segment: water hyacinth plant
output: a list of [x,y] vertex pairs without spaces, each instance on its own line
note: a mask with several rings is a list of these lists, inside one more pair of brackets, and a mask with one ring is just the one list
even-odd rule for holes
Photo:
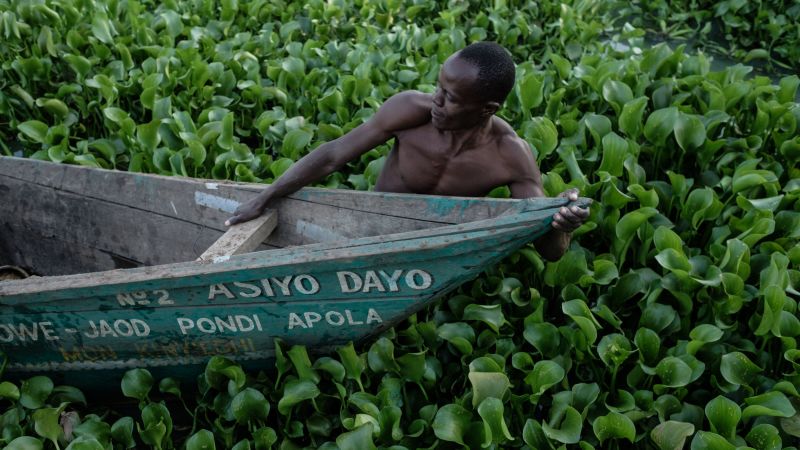
[[[800,280],[800,106],[795,102],[800,79],[791,75],[774,82],[739,64],[715,71],[704,53],[646,43],[639,27],[605,28],[603,2],[421,1],[135,1],[1,1],[0,152],[59,162],[174,175],[269,182],[316,146],[363,123],[387,96],[409,87],[431,92],[443,58],[469,42],[490,38],[508,47],[518,65],[516,86],[500,113],[534,149],[549,196],[574,186],[593,200],[591,219],[577,231],[570,250],[557,262],[545,262],[532,247],[524,248],[432,307],[418,313],[372,342],[350,344],[329,355],[275,341],[277,360],[253,373],[222,357],[212,358],[194,386],[152,377],[146,369],[131,370],[119,382],[128,409],[115,408],[44,377],[0,381],[0,443],[8,449],[207,448],[245,449],[494,448],[792,449],[800,438],[800,365],[798,304]],[[389,147],[383,145],[320,183],[326,187],[371,189]],[[773,48],[790,44],[779,36]]]

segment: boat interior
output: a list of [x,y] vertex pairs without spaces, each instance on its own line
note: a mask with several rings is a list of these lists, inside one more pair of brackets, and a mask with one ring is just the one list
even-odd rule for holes
[[[194,261],[226,233],[225,221],[241,203],[254,196],[262,187],[258,185],[141,174],[52,163],[18,158],[0,157],[0,267],[0,283],[4,272],[10,278],[75,274]],[[411,231],[491,218],[504,212],[514,204],[513,200],[427,196],[306,188],[271,205],[277,215],[277,226],[254,251],[266,250],[324,242],[345,242],[350,239]]]

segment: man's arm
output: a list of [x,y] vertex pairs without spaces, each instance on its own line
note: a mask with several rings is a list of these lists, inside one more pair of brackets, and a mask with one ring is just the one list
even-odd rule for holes
[[[533,243],[536,248],[544,258],[550,261],[556,261],[566,252],[571,240],[571,233],[581,225],[588,217],[589,211],[574,205],[570,207],[562,207],[554,216],[551,230]],[[545,196],[541,179],[541,173],[526,141],[518,140],[516,145],[520,147],[514,154],[514,162],[512,166],[515,170],[514,178],[509,187],[513,198],[522,198],[541,197]],[[578,189],[572,189],[558,195],[573,201],[578,200]]]
[[225,222],[228,226],[250,220],[261,215],[269,202],[273,199],[285,196],[336,171],[348,162],[390,139],[397,131],[421,125],[430,119],[430,95],[415,91],[405,91],[392,96],[382,105],[372,118],[339,138],[321,145],[297,162],[272,184],[263,189],[257,196],[239,206],[232,217]]

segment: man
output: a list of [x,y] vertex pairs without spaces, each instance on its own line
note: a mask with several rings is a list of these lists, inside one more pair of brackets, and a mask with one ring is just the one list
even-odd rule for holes
[[[508,52],[498,44],[486,42],[472,44],[450,56],[441,68],[436,92],[432,95],[416,91],[401,92],[388,99],[371,119],[337,139],[323,144],[295,164],[277,180],[252,199],[240,206],[225,224],[230,225],[253,219],[261,214],[272,199],[287,195],[337,170],[351,160],[395,137],[395,142],[375,186],[377,191],[462,196],[484,196],[497,186],[508,186],[513,198],[544,197],[539,169],[527,143],[519,137],[505,121],[495,115],[515,83],[515,66]],[[570,233],[585,221],[590,211],[573,205],[554,214],[553,230],[535,242],[535,246],[546,259],[555,260],[561,257],[570,243]],[[560,194],[577,200],[577,190]]]

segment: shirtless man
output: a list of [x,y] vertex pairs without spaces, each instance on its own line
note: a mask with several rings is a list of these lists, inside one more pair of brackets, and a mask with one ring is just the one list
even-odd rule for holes
[[[334,172],[353,159],[394,137],[395,141],[375,186],[377,191],[478,197],[484,196],[497,186],[508,186],[514,198],[544,197],[540,171],[526,141],[519,138],[509,124],[495,116],[515,82],[514,63],[505,49],[492,42],[473,43],[449,57],[441,67],[437,91],[432,95],[416,91],[405,91],[392,96],[382,105],[372,118],[339,138],[321,145],[296,163],[277,180],[252,199],[240,206],[225,225],[231,225],[258,217],[273,199],[287,195]],[[535,242],[536,249],[547,259],[556,260],[564,253],[570,242],[570,233],[584,222],[590,213],[587,209],[572,206],[562,208],[554,215],[553,230]],[[570,190],[560,195],[577,200],[577,190]]]

